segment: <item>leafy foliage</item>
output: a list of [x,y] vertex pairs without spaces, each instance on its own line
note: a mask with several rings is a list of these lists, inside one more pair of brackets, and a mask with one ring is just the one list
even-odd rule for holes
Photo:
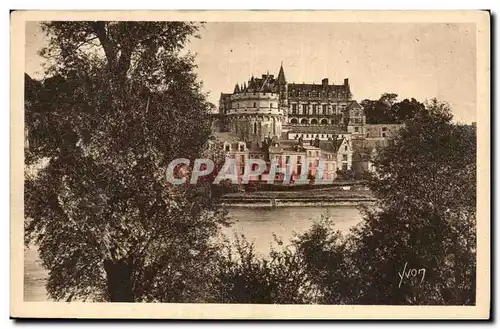
[[370,100],[366,99],[361,102],[366,116],[366,122],[369,124],[384,124],[403,123],[417,115],[424,110],[424,105],[413,98],[411,100],[405,99],[403,101],[397,102],[397,94],[389,93],[385,93],[377,100]]
[[[379,154],[375,162],[378,174],[372,181],[371,188],[380,201],[379,210],[368,213],[364,222],[354,233],[359,245],[355,251],[356,259],[362,260],[359,269],[368,269],[370,265],[377,270],[379,278],[368,285],[370,291],[362,300],[367,302],[423,304],[475,304],[476,224],[476,133],[474,127],[451,124],[452,115],[447,105],[431,99],[426,105],[426,109],[407,121],[398,138],[393,139]],[[398,272],[402,272],[405,262],[412,268],[427,270],[425,280],[420,284],[414,281],[403,283],[400,288],[395,288],[395,283],[399,283]],[[368,283],[367,277],[374,272],[360,273],[360,280]]]
[[[49,77],[39,83],[27,80],[26,124],[29,132],[30,146],[26,153],[26,164],[40,167],[34,175],[27,174],[25,181],[25,240],[38,246],[43,264],[49,271],[47,289],[51,297],[57,300],[86,299],[120,301],[178,301],[195,300],[203,295],[207,263],[217,253],[212,238],[218,234],[219,226],[227,224],[227,217],[219,202],[220,193],[207,181],[197,184],[172,185],[167,181],[166,168],[170,161],[180,157],[190,159],[206,156],[210,133],[209,115],[212,105],[207,102],[194,73],[193,57],[189,54],[182,56],[179,51],[199,26],[188,22],[45,22],[42,27],[49,35],[49,47],[41,52],[53,60],[46,72]],[[211,150],[214,160],[220,161],[221,150]]]
[[227,241],[215,267],[212,286],[213,296],[212,302],[232,303],[287,304],[299,304],[310,303],[314,301],[314,290],[303,262],[294,245],[283,247],[283,242],[275,236],[275,243],[268,256],[263,257],[255,252],[254,244],[247,241],[245,236],[235,236],[235,242],[231,244]]
[[[290,246],[284,247],[285,252],[272,253],[265,260],[254,255],[251,245],[240,243],[238,249],[241,261],[227,259],[222,284],[227,294],[220,297],[223,301],[273,303],[286,301],[294,303],[412,305],[475,305],[476,255],[476,133],[474,127],[453,124],[448,106],[433,99],[412,118],[407,120],[399,135],[390,141],[388,146],[379,152],[375,163],[377,174],[370,177],[371,188],[379,201],[375,207],[363,209],[364,220],[344,237],[336,230],[333,222],[326,216],[312,226],[310,230],[295,237]],[[277,273],[282,273],[291,280],[283,282]],[[413,269],[419,276],[405,275]],[[286,259],[283,264],[274,259]]]

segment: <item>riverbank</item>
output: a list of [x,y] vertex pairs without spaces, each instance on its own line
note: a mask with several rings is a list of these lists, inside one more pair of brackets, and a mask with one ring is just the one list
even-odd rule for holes
[[337,186],[335,187],[328,187],[311,190],[277,191],[266,191],[244,192],[231,193],[224,196],[223,201],[227,206],[236,207],[301,207],[308,206],[313,207],[336,206],[353,206],[361,204],[370,204],[376,201],[371,191],[365,188],[349,189]]

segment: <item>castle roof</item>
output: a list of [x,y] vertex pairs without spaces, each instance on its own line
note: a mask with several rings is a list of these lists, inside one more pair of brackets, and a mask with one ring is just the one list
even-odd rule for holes
[[[248,80],[248,84],[236,85],[233,93],[248,92],[255,92],[259,91],[264,92],[277,92],[279,86],[287,83],[283,67],[283,65],[281,64],[277,78],[272,74],[264,74],[259,78],[252,77]],[[344,79],[344,83],[339,85],[333,84],[329,84],[327,78],[324,78],[321,83],[316,84],[316,83],[309,84],[301,83],[288,83],[288,90],[293,93],[298,92],[317,92],[319,96],[319,92],[338,93],[342,93],[350,97],[350,88],[348,78]]]
[[297,126],[299,127],[292,126],[290,130],[289,129],[289,133],[303,133],[308,134],[312,133],[323,134],[339,134],[346,133],[345,129],[341,127],[337,126],[331,126],[325,125],[323,126]]
[[271,92],[275,92],[277,89],[276,78],[275,80],[274,75],[267,73],[268,74],[263,74],[261,78],[256,78],[252,77],[248,82],[248,85],[244,91],[256,91]]
[[285,84],[286,82],[286,80],[282,64],[281,62],[280,70],[279,71],[277,80],[278,84]]
[[337,85],[333,84],[329,85],[317,84],[293,83],[290,83],[289,85],[288,83],[288,90],[294,92],[310,92],[314,91],[319,93],[320,92],[324,91],[329,92],[341,92],[350,93],[350,90],[349,85]]

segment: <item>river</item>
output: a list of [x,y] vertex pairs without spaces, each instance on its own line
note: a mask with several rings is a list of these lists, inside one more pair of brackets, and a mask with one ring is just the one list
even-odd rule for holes
[[[254,242],[256,251],[261,254],[267,254],[273,241],[273,232],[285,242],[289,241],[294,232],[300,233],[306,231],[311,225],[313,219],[318,219],[327,212],[334,221],[337,229],[343,232],[346,232],[361,220],[361,215],[358,209],[354,206],[334,206],[330,207],[287,207],[265,208],[250,208],[238,207],[230,208],[230,214],[234,221],[234,224],[223,231],[230,238],[234,237],[234,233],[240,234],[244,234],[247,239]],[[47,296],[44,284],[46,272],[39,263],[37,252],[34,248],[25,250],[24,256],[25,258],[24,273],[25,286],[24,293],[24,301],[47,301]]]

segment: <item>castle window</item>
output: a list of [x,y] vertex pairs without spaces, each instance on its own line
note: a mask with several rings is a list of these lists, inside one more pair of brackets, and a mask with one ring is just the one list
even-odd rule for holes
[[253,105],[254,108],[257,107],[256,104],[256,102],[254,102]]
[[226,143],[225,147],[225,151],[228,152],[230,151],[230,145],[227,145]]
[[354,130],[355,132],[359,132],[359,127],[355,127]]
[[348,146],[346,144],[345,149],[345,151],[348,151]]
[[241,152],[242,150],[242,153],[245,149],[245,145],[244,144],[240,144],[239,147]]
[[342,157],[342,161],[347,161],[347,154],[343,154]]
[[256,134],[257,134],[257,124],[258,123],[254,122],[253,133]]

